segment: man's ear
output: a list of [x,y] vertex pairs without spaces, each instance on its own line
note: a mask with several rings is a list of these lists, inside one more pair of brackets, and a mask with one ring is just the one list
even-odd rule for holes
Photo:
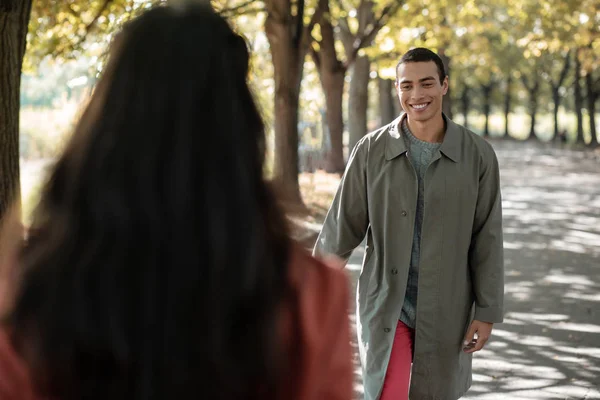
[[446,95],[448,91],[449,87],[449,83],[448,76],[446,76],[443,81],[442,84],[443,91],[443,95]]

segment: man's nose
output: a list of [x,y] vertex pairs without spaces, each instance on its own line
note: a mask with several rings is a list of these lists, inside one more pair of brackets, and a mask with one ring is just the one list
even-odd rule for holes
[[414,88],[412,91],[411,96],[413,100],[417,100],[423,98],[424,93],[421,87],[417,85]]

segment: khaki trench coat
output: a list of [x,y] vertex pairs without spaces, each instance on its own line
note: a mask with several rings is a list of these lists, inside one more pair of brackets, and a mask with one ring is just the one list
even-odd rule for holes
[[[462,396],[471,385],[472,355],[462,352],[462,341],[472,319],[496,323],[503,320],[504,273],[501,199],[498,162],[491,145],[482,138],[445,117],[446,133],[440,149],[434,156],[425,176],[424,209],[418,288],[417,314],[410,396],[410,400],[454,400]],[[394,336],[404,299],[409,268],[417,202],[418,180],[410,161],[399,124],[403,115],[390,124],[364,137],[352,151],[343,177],[313,252],[318,255],[334,254],[347,260],[352,252],[366,236],[367,244],[357,289],[357,331],[363,373],[365,400],[374,400],[380,397]]]

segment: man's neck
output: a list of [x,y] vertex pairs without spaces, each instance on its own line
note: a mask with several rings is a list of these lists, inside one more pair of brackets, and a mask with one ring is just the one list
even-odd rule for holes
[[426,121],[414,121],[407,118],[408,127],[413,135],[420,140],[432,143],[441,143],[445,135],[445,122],[441,114],[438,118],[433,119]]

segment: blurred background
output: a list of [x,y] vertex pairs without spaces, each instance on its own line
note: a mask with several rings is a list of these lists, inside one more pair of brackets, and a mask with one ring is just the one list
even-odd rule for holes
[[[395,66],[400,56],[411,47],[426,46],[439,53],[447,64],[450,78],[450,91],[443,104],[447,115],[479,134],[496,139],[566,143],[580,147],[598,145],[596,100],[600,94],[600,16],[598,0],[491,0],[469,1],[435,0],[295,0],[216,0],[211,2],[247,39],[253,53],[251,81],[270,129],[269,174],[279,179],[290,195],[300,202],[301,172],[313,172],[318,169],[335,173],[343,172],[348,150],[366,133],[391,121],[400,113],[394,86]],[[20,149],[23,203],[26,217],[35,201],[43,167],[56,156],[70,134],[75,118],[91,92],[106,60],[107,45],[121,26],[147,8],[166,1],[147,0],[33,0],[20,93],[21,106]],[[276,108],[277,98],[285,101]]]

